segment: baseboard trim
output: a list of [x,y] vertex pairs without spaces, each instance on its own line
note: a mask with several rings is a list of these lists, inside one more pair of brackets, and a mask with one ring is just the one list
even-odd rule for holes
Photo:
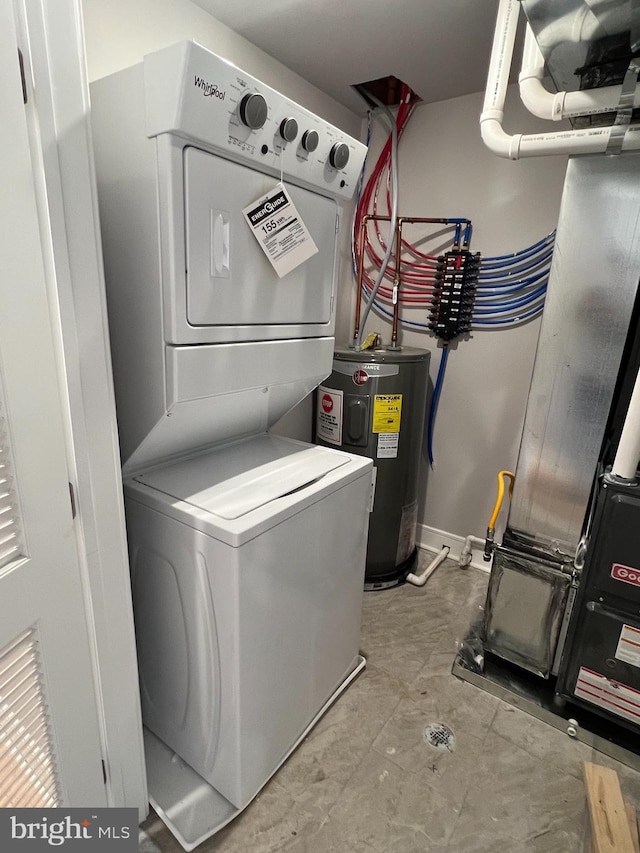
[[[437,554],[445,546],[450,547],[449,559],[458,560],[465,544],[465,538],[460,536],[425,525],[417,524],[416,541],[418,547]],[[481,548],[474,547],[472,553],[472,559],[469,565],[486,573],[490,572],[490,564],[483,560]]]

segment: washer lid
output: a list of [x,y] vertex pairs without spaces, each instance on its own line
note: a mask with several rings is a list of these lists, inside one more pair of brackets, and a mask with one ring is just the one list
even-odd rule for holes
[[138,475],[134,479],[171,497],[185,502],[227,520],[238,519],[277,499],[303,488],[347,463],[350,457],[316,446],[306,445],[268,435],[261,436]]

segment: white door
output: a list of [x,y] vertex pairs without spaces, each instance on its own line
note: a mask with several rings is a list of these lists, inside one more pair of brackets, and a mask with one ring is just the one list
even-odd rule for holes
[[85,606],[85,585],[80,571],[69,490],[59,350],[56,346],[53,286],[48,282],[41,242],[23,101],[12,0],[0,0],[0,99],[3,128],[0,159],[0,455],[0,657],[0,806],[106,806],[101,745],[90,638]]

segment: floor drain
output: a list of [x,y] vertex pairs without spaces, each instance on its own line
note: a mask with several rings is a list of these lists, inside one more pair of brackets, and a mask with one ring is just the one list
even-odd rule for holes
[[455,747],[455,734],[449,727],[441,723],[434,723],[425,727],[423,735],[425,742],[435,749],[441,751],[454,751]]

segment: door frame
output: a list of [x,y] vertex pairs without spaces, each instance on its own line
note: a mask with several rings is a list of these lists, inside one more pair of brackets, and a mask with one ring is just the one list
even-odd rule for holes
[[57,0],[54,4],[14,0],[29,100],[26,106],[34,176],[39,203],[43,249],[47,260],[53,333],[60,355],[59,382],[64,403],[68,461],[77,510],[75,528],[87,617],[93,639],[92,654],[104,750],[107,799],[109,806],[138,807],[141,822],[147,816],[148,806],[137,667],[122,492],[122,484],[110,354],[95,177],[89,115],[90,106],[80,0]]

